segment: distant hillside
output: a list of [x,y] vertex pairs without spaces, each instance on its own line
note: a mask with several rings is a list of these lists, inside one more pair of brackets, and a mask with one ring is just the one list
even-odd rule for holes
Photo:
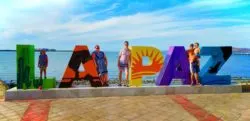
[[250,48],[233,48],[233,53],[236,54],[250,54]]

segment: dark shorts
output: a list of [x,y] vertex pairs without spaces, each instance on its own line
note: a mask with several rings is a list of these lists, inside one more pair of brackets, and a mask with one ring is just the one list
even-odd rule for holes
[[108,73],[108,71],[104,71],[100,72],[98,70],[98,75],[103,75]]
[[193,73],[199,73],[200,72],[200,68],[198,64],[198,62],[194,62],[190,64],[190,72]]
[[48,68],[45,66],[40,66],[40,68],[39,66],[40,70],[46,70]]
[[126,64],[120,63],[120,65],[119,70],[123,72],[127,72],[128,70],[128,64]]

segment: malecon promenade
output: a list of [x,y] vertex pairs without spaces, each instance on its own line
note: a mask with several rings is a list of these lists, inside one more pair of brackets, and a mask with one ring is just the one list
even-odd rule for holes
[[[188,67],[188,61],[186,57],[184,47],[170,47],[169,57],[164,64],[162,69],[160,68],[163,63],[157,64],[154,62],[161,62],[156,58],[152,63],[147,73],[145,69],[147,66],[134,66],[129,83],[129,87],[117,87],[112,85],[109,87],[101,87],[98,81],[94,81],[97,77],[97,73],[90,67],[94,67],[92,60],[83,59],[81,56],[85,58],[89,56],[86,46],[76,46],[75,52],[71,55],[82,55],[80,56],[72,56],[71,60],[59,85],[55,86],[55,79],[45,79],[43,84],[44,90],[38,90],[36,87],[38,83],[34,76],[33,69],[34,71],[34,46],[20,46],[17,52],[22,52],[18,58],[17,67],[17,88],[10,89],[5,92],[3,88],[0,96],[3,98],[0,104],[0,120],[3,121],[82,121],[171,121],[250,121],[250,105],[249,101],[250,97],[250,90],[249,85],[241,83],[235,84],[231,84],[231,75],[216,75],[219,70],[231,55],[232,51],[232,47],[205,47],[201,50],[202,54],[208,54],[209,50],[214,50],[219,53],[213,53],[212,60],[207,63],[201,77],[203,86],[190,86]],[[80,72],[80,79],[89,78],[92,87],[78,87],[70,88],[74,80],[79,78],[76,73],[78,73],[77,69],[82,62],[87,68],[84,72]],[[142,86],[141,76],[154,74],[160,71],[155,84],[150,86]],[[137,51],[146,50],[146,53],[156,52],[154,48],[149,52],[150,47],[136,47]],[[181,78],[182,85],[170,85],[173,78]],[[29,49],[32,51],[20,51]],[[87,52],[87,56],[84,56],[84,52]],[[141,70],[145,70],[145,72],[141,74]],[[180,53],[183,53],[180,59]],[[162,57],[159,59],[163,61]],[[156,72],[149,72],[153,70]]]
[[[0,121],[250,121],[250,93],[221,93],[207,94],[179,94],[171,95],[173,94],[159,95],[135,96],[124,96],[102,97],[71,98],[63,98],[28,100],[15,100],[5,101],[1,100],[0,105]],[[1,92],[0,97],[4,98],[3,92]],[[234,88],[236,92],[239,89]],[[193,88],[200,88],[198,87],[190,87]]]

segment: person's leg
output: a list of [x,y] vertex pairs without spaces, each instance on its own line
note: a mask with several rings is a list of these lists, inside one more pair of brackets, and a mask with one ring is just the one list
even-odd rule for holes
[[199,72],[200,72],[199,63],[198,61],[195,69],[196,72],[194,76],[196,81],[196,84],[200,85]]
[[105,73],[104,76],[104,83],[105,81],[104,85],[107,86],[108,86],[108,73]]
[[40,70],[40,74],[39,85],[38,89],[40,89],[41,91],[43,83],[42,75],[44,71],[43,67],[41,67]]
[[191,73],[190,76],[191,81],[191,85],[195,84],[194,83],[194,73]]
[[41,67],[40,68],[40,80],[42,77],[42,71],[43,71]]
[[[43,78],[40,78],[40,85],[42,88],[43,82]],[[44,69],[42,69],[41,73],[44,73]]]
[[193,67],[191,61],[189,64],[190,75],[190,79],[191,83],[190,85],[193,85],[194,84],[194,80]]
[[129,74],[129,70],[127,66],[125,69],[125,77],[126,75],[125,85],[128,86]]
[[199,74],[197,73],[194,74],[195,80],[197,85],[200,85]]
[[102,85],[104,85],[104,74],[101,74],[99,77],[101,81]]
[[118,86],[121,86],[122,82],[122,70],[119,70],[119,82]]
[[44,69],[44,78],[46,79],[47,78],[46,73],[46,66]]

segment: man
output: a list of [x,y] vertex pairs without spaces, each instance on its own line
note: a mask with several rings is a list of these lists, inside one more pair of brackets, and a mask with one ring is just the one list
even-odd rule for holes
[[190,44],[189,49],[188,48],[187,52],[189,63],[190,75],[191,79],[190,77],[191,81],[191,85],[195,84],[194,83],[194,76],[192,64],[193,63],[195,58],[194,49],[194,45],[192,44]]
[[192,64],[194,76],[196,83],[196,84],[200,85],[199,75],[200,69],[200,52],[199,43],[196,42],[194,45],[194,52],[195,56],[194,61]]
[[126,80],[125,78],[124,86],[128,86],[128,81],[129,69],[131,56],[131,52],[129,48],[128,49],[129,44],[128,41],[125,41],[124,44],[124,48],[120,51],[118,59],[118,63],[119,75],[119,85],[117,86],[122,86],[122,72],[125,72]]
[[92,54],[92,57],[97,68],[96,68],[98,73],[103,86],[108,86],[108,72],[107,67],[108,63],[107,58],[104,52],[102,51],[100,51],[100,46],[98,45],[95,46],[95,50]]

